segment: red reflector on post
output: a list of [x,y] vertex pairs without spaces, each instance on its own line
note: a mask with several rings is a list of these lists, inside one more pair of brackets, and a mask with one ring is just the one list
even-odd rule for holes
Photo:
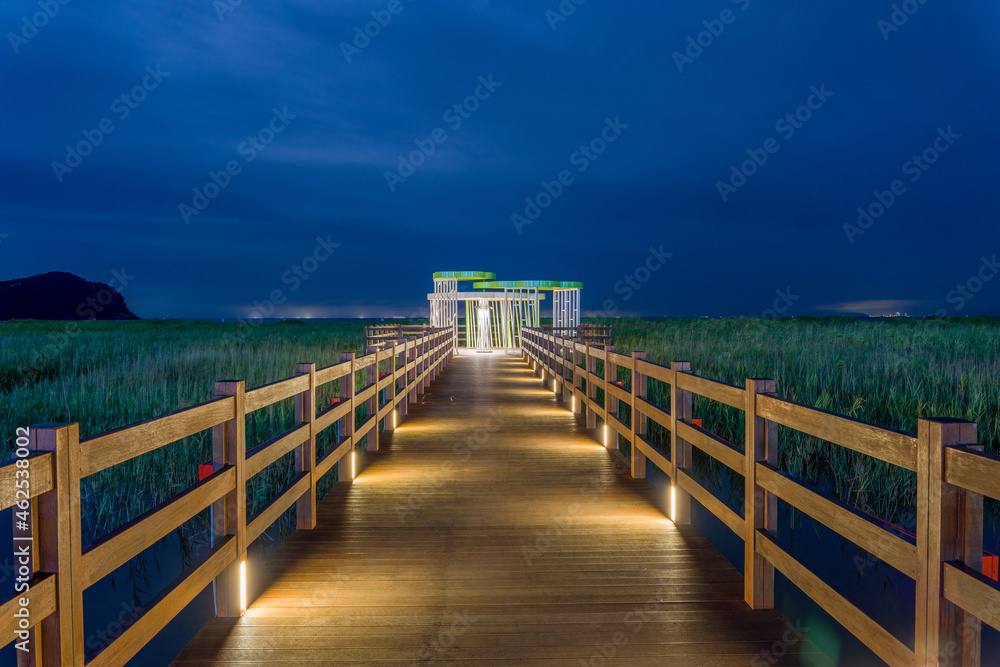
[[212,475],[214,471],[214,465],[211,463],[206,463],[202,464],[199,464],[198,469],[199,477],[199,481],[201,481]]
[[702,419],[700,418],[693,418],[692,420],[692,424],[699,427],[702,427]]
[[330,405],[335,405],[339,404],[341,400],[339,397],[336,397],[331,399]]
[[989,554],[984,552],[982,567],[982,573],[997,582],[999,573],[998,570],[998,565],[1000,565],[1000,558],[996,555]]

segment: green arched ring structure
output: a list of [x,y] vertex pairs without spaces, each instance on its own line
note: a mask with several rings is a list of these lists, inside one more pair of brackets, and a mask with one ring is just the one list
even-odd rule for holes
[[524,280],[516,280],[500,281],[493,280],[473,283],[473,289],[535,288],[541,290],[570,289],[583,289],[583,283],[575,281]]
[[459,281],[482,280],[492,280],[496,277],[495,273],[479,271],[442,271],[433,273],[433,279],[454,279]]

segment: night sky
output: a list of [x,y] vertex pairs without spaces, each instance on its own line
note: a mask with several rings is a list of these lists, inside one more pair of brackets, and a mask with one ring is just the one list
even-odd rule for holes
[[379,0],[374,2],[187,0],[170,1],[5,0],[0,10],[3,31],[0,190],[0,281],[59,269],[120,286],[132,310],[142,317],[244,317],[277,290],[284,301],[272,316],[327,317],[411,315],[423,310],[435,270],[487,270],[504,279],[582,280],[584,313],[696,316],[833,313],[1000,314],[999,201],[1000,4],[993,0],[872,1],[581,2]]

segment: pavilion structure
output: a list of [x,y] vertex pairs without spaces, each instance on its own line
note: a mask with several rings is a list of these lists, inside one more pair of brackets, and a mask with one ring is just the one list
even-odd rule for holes
[[[524,327],[541,327],[541,302],[546,299],[546,293],[551,292],[553,326],[558,329],[575,328],[580,324],[580,292],[584,284],[573,281],[529,280],[496,280],[495,273],[480,271],[441,271],[433,274],[434,292],[428,295],[430,307],[430,323],[432,328],[453,328],[456,344],[481,351],[497,349],[515,349],[521,347],[521,332]],[[471,285],[471,289],[459,289]]]

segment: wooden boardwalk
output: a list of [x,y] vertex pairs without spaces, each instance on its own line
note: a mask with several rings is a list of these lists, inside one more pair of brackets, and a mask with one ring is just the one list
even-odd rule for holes
[[631,479],[625,466],[585,429],[583,420],[558,403],[518,356],[464,355],[454,359],[351,484],[340,484],[319,504],[317,529],[293,533],[252,578],[270,582],[241,619],[212,619],[180,655],[174,664],[417,664],[682,665],[829,664],[807,640],[799,640],[776,610],[751,611],[743,601],[743,577],[692,527],[676,527],[664,516],[661,496],[648,481]]

